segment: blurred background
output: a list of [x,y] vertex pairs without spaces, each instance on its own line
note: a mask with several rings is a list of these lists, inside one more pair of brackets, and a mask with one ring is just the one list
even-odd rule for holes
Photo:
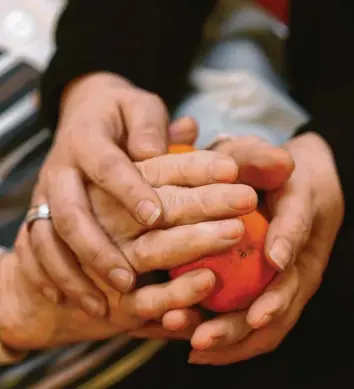
[[[255,134],[275,144],[283,142],[297,126],[306,121],[307,115],[288,96],[286,78],[284,74],[284,45],[287,34],[287,0],[258,0],[253,2],[244,0],[220,0],[219,5],[205,27],[204,43],[196,55],[196,61],[189,78],[191,89],[172,116],[192,115],[200,124],[200,134],[196,146],[202,149],[212,139],[226,128],[235,135]],[[39,102],[37,90],[41,73],[48,62],[54,49],[54,34],[56,21],[65,4],[65,0],[0,0],[0,220],[4,223],[16,214],[19,218],[4,230],[0,229],[2,244],[11,245],[27,206],[38,171],[50,145],[50,135],[47,130],[38,127],[37,121]]]
[[[1,0],[0,9],[0,45],[11,50],[14,56],[24,56],[41,69],[45,65],[53,49],[52,38],[53,25],[66,1],[64,0]],[[254,2],[243,0],[221,0],[220,5],[206,29],[206,41],[216,40],[221,34],[220,27],[225,19],[236,11],[247,11],[247,14],[239,27],[244,29],[248,25],[249,30],[258,29],[258,33],[271,29],[276,34],[284,35],[284,26],[282,22],[287,20],[287,0],[261,0]],[[272,50],[274,55],[278,55],[274,46]]]

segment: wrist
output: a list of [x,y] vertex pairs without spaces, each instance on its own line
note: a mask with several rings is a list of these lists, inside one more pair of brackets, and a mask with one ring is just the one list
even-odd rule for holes
[[129,88],[134,85],[127,79],[119,75],[113,73],[105,72],[95,72],[86,74],[74,79],[65,87],[61,96],[60,111],[62,111],[69,101],[79,93],[81,96],[81,92],[86,95],[87,90],[100,90],[102,86],[110,88],[114,87],[117,88]]
[[0,262],[0,339],[4,346],[15,353],[22,355],[25,351],[50,348],[83,341],[107,338],[119,332],[114,324],[107,324],[103,321],[91,318],[80,309],[69,304],[62,304],[58,305],[48,300],[33,287],[22,272],[20,261],[16,254],[12,252],[3,256]]
[[43,306],[43,298],[32,286],[21,271],[19,258],[14,252],[10,252],[3,256],[0,262],[0,332],[1,340],[6,347],[15,350],[30,350],[45,347],[49,342],[56,330],[56,322],[57,324],[56,312],[49,306]]

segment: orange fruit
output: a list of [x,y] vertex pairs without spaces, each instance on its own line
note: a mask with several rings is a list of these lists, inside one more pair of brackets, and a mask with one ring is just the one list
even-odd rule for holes
[[[214,288],[210,295],[200,304],[204,307],[215,312],[229,312],[248,308],[251,304],[264,290],[275,275],[275,271],[268,263],[264,255],[264,243],[268,228],[268,222],[262,214],[257,211],[255,211],[239,218],[243,221],[245,228],[245,232],[243,237],[240,242],[230,249],[221,253],[206,257],[171,270],[169,273],[171,278],[175,278],[189,271],[204,268],[208,268],[212,270],[216,277],[216,283]],[[190,146],[182,145],[174,145],[171,149],[173,153],[182,152],[187,152],[195,150]]]
[[195,151],[197,150],[191,145],[183,144],[174,144],[168,146],[168,153],[171,154],[178,154]]

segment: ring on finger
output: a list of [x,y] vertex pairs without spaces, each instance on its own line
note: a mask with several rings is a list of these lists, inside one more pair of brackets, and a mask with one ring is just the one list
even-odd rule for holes
[[51,219],[51,215],[50,210],[48,204],[45,203],[31,206],[26,215],[25,220],[27,225],[28,231],[36,220],[49,220]]

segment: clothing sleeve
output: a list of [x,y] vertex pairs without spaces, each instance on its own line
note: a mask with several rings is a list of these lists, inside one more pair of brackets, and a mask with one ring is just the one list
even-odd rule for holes
[[288,65],[293,95],[308,111],[312,118],[311,122],[299,129],[296,135],[309,131],[315,132],[322,136],[332,148],[336,162],[345,198],[346,208],[346,217],[352,219],[354,215],[354,162],[354,19],[354,2],[343,0],[292,0],[290,11],[290,36],[288,42]]
[[175,105],[184,91],[186,76],[190,66],[197,53],[205,21],[213,9],[216,0],[105,0],[69,0],[58,22],[55,41],[56,51],[42,79],[41,88],[41,124],[52,129],[56,127],[58,116],[58,109],[61,93],[68,83],[79,76],[92,72],[106,71],[122,75],[138,86],[157,94],[171,107]]

